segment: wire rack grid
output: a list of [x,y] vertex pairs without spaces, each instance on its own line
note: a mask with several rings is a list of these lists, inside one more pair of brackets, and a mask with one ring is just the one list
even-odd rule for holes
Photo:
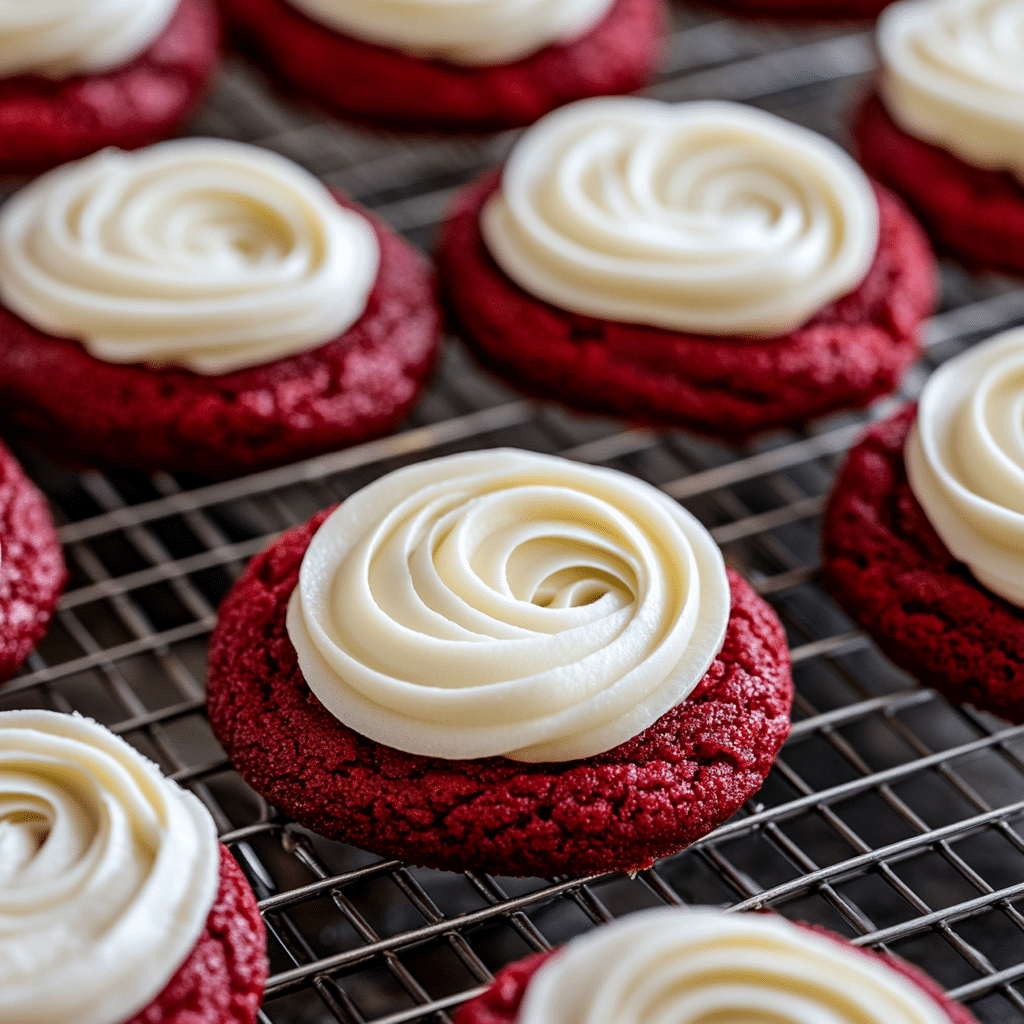
[[[774,909],[789,917],[820,923],[870,947],[891,950],[922,966],[984,1021],[1024,1021],[1024,830],[1024,729],[945,701],[891,666],[830,600],[819,582],[817,518],[838,462],[868,419],[888,412],[899,399],[881,401],[865,413],[832,417],[803,434],[778,433],[739,450],[675,432],[653,432],[524,399],[474,366],[453,338],[433,384],[400,434],[359,447],[219,484],[168,474],[71,472],[24,448],[18,454],[51,499],[72,577],[50,631],[19,676],[0,691],[0,708],[45,707],[88,714],[125,737],[205,802],[258,894],[270,937],[271,974],[261,1015],[264,1024],[442,1024],[456,1005],[480,991],[501,965],[633,910],[664,903]],[[788,630],[797,687],[793,734],[762,790],[735,818],[704,839],[640,874],[542,880],[428,871],[323,839],[284,818],[240,781],[211,734],[204,713],[205,648],[219,602],[248,559],[279,533],[399,464],[448,452],[506,444],[620,468],[665,489],[707,524],[727,557],[775,607]],[[481,138],[398,136],[341,126],[318,111],[279,99],[255,70],[232,57],[191,131],[256,142],[296,159],[330,184],[348,190],[425,250],[457,187],[504,156],[516,133]],[[870,36],[859,24],[797,29],[737,21],[677,5],[661,75],[649,94],[669,100],[718,97],[754,103],[843,141],[843,122],[875,65]],[[928,353],[904,386],[912,398],[933,365],[982,337],[1024,320],[1024,288],[1006,278],[970,276],[952,264],[943,266],[943,305],[927,326]]]

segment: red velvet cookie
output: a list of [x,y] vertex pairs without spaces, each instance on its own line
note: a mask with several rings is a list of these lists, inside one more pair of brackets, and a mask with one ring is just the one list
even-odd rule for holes
[[265,930],[253,893],[242,872],[227,849],[221,845],[219,886],[203,932],[192,951],[165,987],[150,1004],[125,1024],[252,1024],[256,1019],[267,974]]
[[203,376],[186,369],[107,363],[94,358],[77,342],[44,334],[0,306],[0,394],[6,424],[44,447],[73,458],[153,469],[189,470],[223,478],[325,452],[385,434],[399,423],[414,403],[434,361],[441,324],[431,274],[422,257],[381,222],[370,217],[381,251],[379,271],[363,314],[344,334],[307,352],[217,376]]
[[490,131],[530,124],[547,111],[582,97],[630,92],[647,85],[653,75],[667,18],[662,0],[616,0],[607,15],[583,37],[567,43],[550,45],[513,63],[473,67],[420,58],[340,34],[310,19],[285,0],[218,0],[227,24],[247,50],[290,89],[322,103],[342,116],[417,130]]
[[14,456],[0,443],[0,683],[14,673],[44,633],[66,579],[66,572],[61,550],[45,499],[25,475]]
[[695,335],[643,325],[613,322],[563,310],[530,295],[505,275],[488,253],[479,228],[479,210],[499,185],[498,172],[491,172],[463,194],[444,230],[437,254],[445,295],[464,339],[485,364],[523,389],[587,410],[623,416],[640,422],[686,427],[715,436],[738,439],[768,428],[799,424],[830,411],[862,405],[893,389],[918,353],[918,324],[934,304],[934,263],[925,237],[898,200],[885,189],[876,188],[880,214],[880,240],[874,262],[862,283],[853,291],[823,308],[804,325],[785,336],[770,339]]
[[870,19],[875,17],[893,0],[701,0],[709,5],[734,13],[755,17],[825,20]]
[[301,558],[327,511],[288,533],[252,561],[222,605],[209,649],[208,706],[212,729],[245,780],[303,824],[327,836],[422,865],[457,870],[473,867],[517,876],[643,868],[700,837],[731,816],[762,783],[788,731],[792,686],[785,637],[773,611],[731,570],[732,609],[723,649],[691,696],[636,737],[604,753],[583,760],[560,763],[527,763],[496,757],[474,760],[452,760],[408,754],[362,737],[333,717],[307,688],[284,623],[288,599],[297,582]]
[[825,581],[835,598],[893,661],[954,701],[966,701],[1016,722],[1024,722],[1024,611],[979,585],[964,564],[953,557],[935,532],[908,484],[903,455],[904,443],[916,416],[912,405],[872,428],[848,456],[826,509],[822,527]]
[[[515,1024],[520,1006],[531,978],[555,952],[534,955],[508,965],[499,971],[486,992],[459,1007],[453,1016],[453,1024]],[[921,971],[900,958],[888,953],[878,953],[850,945],[844,938],[814,926],[814,932],[856,951],[860,955],[882,961],[887,967],[908,979],[932,999],[953,1024],[976,1024],[976,1019],[964,1006],[950,999],[936,982]]]
[[946,150],[909,135],[894,123],[877,95],[872,95],[860,106],[852,129],[863,167],[902,196],[941,249],[975,267],[1024,273],[1024,185],[1011,173],[972,166]]
[[0,173],[34,173],[110,146],[131,150],[170,136],[198,104],[215,69],[219,40],[219,23],[211,0],[182,0],[164,31],[147,49],[128,64],[104,72],[61,79],[25,74],[0,80]]

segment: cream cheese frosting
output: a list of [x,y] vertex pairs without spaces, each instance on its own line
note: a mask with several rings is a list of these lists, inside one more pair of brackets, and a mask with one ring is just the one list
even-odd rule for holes
[[167,26],[178,0],[0,0],[0,78],[32,73],[57,79],[103,71],[127,63],[140,54]]
[[212,820],[197,799],[180,788],[125,742],[88,719],[43,711],[0,712],[0,1019],[6,1024],[122,1024],[158,995],[197,942],[217,892],[220,853]]
[[932,999],[897,972],[849,947],[773,915],[728,914],[702,909],[661,908],[633,914],[576,938],[543,965],[529,981],[516,1024],[705,1024],[712,1021],[771,1022],[775,1024],[949,1024],[949,1018]]
[[607,12],[614,0],[287,0],[312,19],[336,31],[424,58],[434,58],[465,65],[508,64],[553,43],[567,42],[588,32]]
[[80,341],[91,355],[106,362],[180,366],[211,376],[269,362],[318,346],[344,332],[363,313],[380,262],[376,236],[365,218],[340,206],[317,179],[287,159],[256,147],[216,139],[183,139],[132,152],[109,149],[46,173],[15,194],[0,210],[0,300],[39,330]]
[[707,334],[769,336],[795,329],[828,302],[852,290],[863,280],[874,258],[878,239],[878,207],[866,176],[846,153],[822,136],[754,108],[726,102],[665,103],[632,97],[586,99],[562,108],[541,119],[521,137],[504,168],[500,188],[481,211],[481,228],[486,246],[501,269],[529,293],[564,309],[605,319]]
[[307,684],[329,711],[357,732],[402,751],[454,759],[502,755],[524,761],[569,760],[608,750],[642,731],[687,696],[703,676],[723,643],[731,597],[721,555],[704,526],[662,492],[626,474],[525,451],[505,449],[455,455],[410,466],[389,474],[346,499],[313,536],[288,608],[287,627]]
[[902,0],[885,8],[878,23],[878,44],[882,65],[880,88],[883,100],[891,116],[907,133],[944,148],[971,165],[1010,171],[1024,179],[1024,0]]
[[983,585],[1015,604],[1024,608],[1024,327],[997,336],[946,362],[929,377],[920,399],[917,420],[906,442],[905,459],[910,487],[939,536],[955,557],[964,562]]

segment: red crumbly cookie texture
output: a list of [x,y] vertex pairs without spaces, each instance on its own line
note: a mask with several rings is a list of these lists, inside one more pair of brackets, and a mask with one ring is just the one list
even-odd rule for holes
[[60,546],[45,499],[26,476],[14,456],[0,443],[0,683],[14,673],[44,633],[67,576]]
[[[458,1008],[452,1018],[453,1024],[514,1024],[529,982],[542,965],[558,951],[553,951],[534,955],[508,965],[499,971],[487,991]],[[797,924],[850,949],[860,955],[881,961],[889,968],[903,976],[929,996],[946,1016],[952,1024],[977,1024],[976,1018],[961,1004],[950,999],[936,982],[923,972],[900,958],[888,953],[878,953],[852,945],[840,936],[819,927]]]
[[1024,722],[1024,611],[985,589],[945,547],[911,491],[904,466],[903,447],[916,415],[916,406],[908,406],[876,426],[851,451],[839,475],[825,512],[822,530],[826,586],[854,620],[867,631],[894,662],[954,701],[966,701],[1017,723]]
[[323,834],[387,856],[398,856],[424,866],[455,870],[478,868],[504,874],[542,876],[566,873],[642,869],[700,837],[732,815],[760,786],[789,731],[792,684],[786,638],[772,609],[731,569],[732,610],[723,649],[691,696],[636,737],[607,752],[579,761],[533,764],[496,757],[473,760],[449,760],[404,753],[361,736],[334,718],[309,691],[285,627],[286,604],[297,582],[301,558],[328,509],[286,535],[251,562],[222,605],[209,649],[208,708],[213,730],[241,775],[256,789],[303,824]]
[[157,997],[125,1024],[254,1024],[268,971],[265,932],[254,895],[242,872],[227,849],[221,845],[219,887],[203,932],[188,957]]
[[992,269],[1024,274],[1024,185],[1011,173],[972,166],[948,151],[907,134],[895,124],[877,95],[870,95],[858,109],[852,130],[861,163],[869,172],[901,195],[933,238],[938,249],[977,269]]
[[220,37],[219,22],[211,0],[181,0],[166,28],[143,53],[125,65],[103,72],[56,80],[29,73],[0,80],[0,173],[35,173],[110,146],[133,149],[170,136],[199,103],[216,66]]
[[349,118],[417,130],[460,131],[490,131],[526,125],[560,105],[589,96],[632,92],[648,84],[656,67],[668,18],[662,0],[616,0],[606,16],[585,35],[567,43],[550,45],[510,64],[467,66],[416,57],[344,35],[306,17],[285,0],[218,0],[226,22],[244,48],[288,87]]
[[461,335],[484,364],[523,389],[587,411],[623,416],[636,422],[685,427],[717,437],[740,440],[764,429],[799,425],[812,418],[839,409],[861,406],[893,389],[919,352],[919,323],[935,304],[935,263],[924,235],[894,195],[876,186],[880,215],[880,243],[870,271],[856,290],[826,306],[791,334],[768,339],[695,335],[648,326],[607,321],[563,310],[531,295],[505,275],[488,253],[479,228],[479,210],[499,185],[499,171],[487,175],[464,192],[444,228],[438,254],[442,288]]
[[340,336],[314,349],[269,363],[215,376],[203,376],[181,368],[106,363],[93,357],[77,342],[43,334],[0,305],[0,415],[10,428],[56,454],[78,460],[153,469],[188,470],[216,477],[236,475],[326,452],[382,435],[396,427],[414,403],[435,361],[441,322],[431,271],[417,252],[381,222],[353,202],[338,201],[366,216],[376,232],[381,255],[377,278],[361,318]]
[[759,18],[764,17],[824,21],[873,19],[893,0],[700,0],[704,4],[733,13]]

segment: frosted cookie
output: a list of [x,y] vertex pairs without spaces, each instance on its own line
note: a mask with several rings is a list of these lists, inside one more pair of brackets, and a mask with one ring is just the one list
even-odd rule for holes
[[854,124],[854,136],[864,167],[904,197],[941,249],[974,266],[1024,273],[1024,74],[1024,0],[902,0],[888,8],[878,24],[878,46],[881,63],[878,91],[861,106]]
[[918,352],[918,325],[934,301],[934,262],[920,230],[894,197],[872,185],[846,153],[821,136],[750,107],[720,101],[670,105],[634,97],[582,101],[548,115],[522,136],[501,172],[488,174],[460,197],[442,234],[438,256],[444,291],[463,338],[485,364],[525,389],[586,409],[657,424],[683,426],[721,437],[743,437],[767,428],[797,424],[832,410],[864,404],[894,387]]
[[387,433],[402,419],[417,397],[435,356],[440,322],[430,271],[418,253],[367,212],[335,196],[303,168],[269,151],[222,140],[187,138],[130,153],[108,150],[49,172],[15,194],[0,211],[0,390],[6,422],[41,445],[75,459],[227,476],[313,455]]
[[539,954],[503,968],[485,993],[460,1007],[453,1017],[454,1024],[546,1024],[551,1021],[600,1021],[604,1024],[650,1024],[665,1020],[686,1024],[713,1020],[730,1021],[828,1022],[854,1024],[976,1024],[974,1017],[921,971],[892,954],[878,954],[854,946],[831,932],[796,924],[771,914],[727,914],[704,908],[660,908],[632,914],[578,937],[552,954]]
[[220,27],[211,0],[9,0],[0,11],[0,173],[36,172],[110,146],[132,149],[170,136],[198,104],[216,67]]
[[910,406],[872,429],[851,452],[835,486],[823,522],[824,568],[827,585],[840,603],[896,663],[955,701],[966,701],[1016,722],[1024,721],[1024,446],[1021,439],[1020,410],[1024,397],[1024,330],[1017,329],[980,344],[944,364],[929,379],[917,410]]
[[396,470],[289,533],[252,561],[222,605],[209,649],[208,708],[213,730],[244,779],[297,820],[329,837],[429,866],[528,875],[641,868],[712,830],[759,788],[788,732],[792,685],[784,633],[771,608],[730,570],[703,526],[663,493],[625,474],[506,448],[451,456]]
[[51,617],[67,576],[60,546],[45,499],[24,473],[14,456],[0,443],[0,684],[15,672],[44,633]]
[[89,719],[36,710],[0,712],[0,1020],[29,1024],[254,1024],[267,972],[264,930],[251,889],[228,851],[219,845],[212,819],[196,798],[178,787],[129,745]]
[[227,23],[247,50],[283,84],[347,117],[419,130],[484,131],[526,125],[557,106],[586,96],[629,92],[647,85],[654,73],[667,16],[663,0],[319,0],[218,0]]

